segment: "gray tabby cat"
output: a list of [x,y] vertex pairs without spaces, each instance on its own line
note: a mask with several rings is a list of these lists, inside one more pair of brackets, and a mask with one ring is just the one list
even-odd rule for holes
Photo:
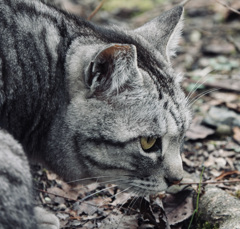
[[[28,163],[23,153],[25,151],[28,159],[40,161],[66,180],[70,181],[88,177],[100,177],[113,180],[122,188],[126,188],[141,195],[163,191],[171,184],[181,181],[183,172],[180,151],[184,135],[189,125],[191,117],[185,97],[180,85],[181,77],[172,70],[170,59],[174,54],[181,31],[183,8],[178,6],[134,31],[124,31],[116,27],[106,28],[100,27],[47,5],[39,1],[23,0],[0,0],[0,129],[0,218],[0,228],[34,228],[37,220],[40,228],[58,228],[59,224],[56,218],[40,209],[33,210],[31,196],[31,179]],[[14,137],[21,145],[22,149],[10,135]]]

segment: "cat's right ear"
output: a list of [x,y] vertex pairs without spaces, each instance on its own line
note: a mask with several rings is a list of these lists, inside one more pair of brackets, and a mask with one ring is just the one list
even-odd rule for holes
[[165,12],[158,17],[147,23],[137,29],[134,31],[143,37],[150,43],[155,46],[155,48],[163,54],[167,59],[170,63],[170,58],[175,55],[176,50],[181,33],[183,25],[183,16],[184,10],[183,6],[177,6],[172,9],[168,11]]
[[137,56],[136,49],[134,45],[124,44],[113,44],[107,47],[103,47],[101,51],[95,56],[91,62],[85,75],[85,83],[87,87],[88,87],[90,91],[90,95],[94,93],[100,95],[105,94],[109,94],[114,91],[119,92],[119,89],[124,87],[127,81],[129,82],[133,72],[137,69]]

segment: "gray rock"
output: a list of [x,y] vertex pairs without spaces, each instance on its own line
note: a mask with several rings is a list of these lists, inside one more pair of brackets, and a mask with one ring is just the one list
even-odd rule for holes
[[240,115],[235,112],[228,109],[224,107],[211,107],[204,119],[203,122],[205,124],[213,126],[217,128],[222,125],[233,126],[239,126],[240,128]]
[[219,229],[239,229],[240,227],[240,200],[230,195],[226,192],[216,187],[214,187],[208,186],[205,191],[204,195],[200,198],[199,204],[199,208],[200,216],[202,220],[207,221],[213,224],[219,224]]

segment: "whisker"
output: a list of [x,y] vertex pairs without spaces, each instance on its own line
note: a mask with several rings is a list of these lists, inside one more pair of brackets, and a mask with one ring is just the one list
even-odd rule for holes
[[[113,195],[108,198],[111,198],[111,200],[114,196],[116,198],[118,195],[124,192],[125,192],[133,187],[132,185],[131,187],[129,187]],[[107,202],[105,200],[100,204],[104,204],[102,203]]]
[[[120,210],[122,207],[124,205],[131,195],[134,195],[131,193],[126,193],[128,194],[127,198],[123,198],[125,199],[123,200],[121,206],[120,207],[116,207],[111,210],[107,215],[106,217],[109,217],[112,213],[113,215],[114,210],[116,210],[117,209],[120,213],[121,214]],[[124,190],[122,192],[115,194],[117,195],[123,192],[124,191],[128,191],[126,189]],[[128,190],[132,188],[132,186],[128,188],[127,187]]]
[[[69,184],[70,183],[72,183],[80,181],[91,180],[105,178],[113,178],[116,176],[100,176],[96,177],[92,177],[79,179],[71,181],[65,182]],[[122,175],[120,176],[127,177],[131,177],[131,175]]]
[[[134,205],[138,199],[140,197],[135,197],[134,197],[132,201],[131,201],[129,206],[127,210],[120,219],[119,223],[118,224],[117,228],[119,228],[120,225],[124,216],[128,213],[130,208],[133,206],[134,206]],[[138,196],[138,195],[140,191],[139,192],[138,190],[137,195]]]
[[[98,183],[99,185],[102,184],[100,185],[105,184],[114,183],[116,181],[122,181],[123,184],[126,180],[124,179],[116,179],[114,180],[106,181],[102,182],[98,182],[96,181],[93,183]],[[73,188],[70,190],[78,190],[82,188],[80,187],[75,187],[77,188]]]
[[116,181],[127,181],[124,179],[114,179],[116,180],[112,180],[101,182],[98,183],[101,184],[110,183],[113,182],[114,183]]
[[140,197],[139,195],[140,191],[139,191],[137,195],[138,195],[135,199],[135,200],[132,205],[129,206],[129,209],[133,208],[135,204]]
[[210,89],[200,94],[194,98],[190,101],[189,100],[189,104],[188,104],[190,107],[198,100],[204,96],[213,92],[216,91],[220,90],[220,88],[216,88],[214,89]]
[[139,207],[141,212],[142,202],[144,197],[147,191],[146,189],[143,193],[143,195],[141,195],[141,201]]
[[[204,69],[200,72],[202,72],[202,76],[201,77],[194,85],[192,90],[190,91],[185,99],[186,99],[187,102],[191,96],[192,96],[195,91],[196,93],[197,88],[198,90],[199,88],[200,87],[208,80],[210,79],[204,79],[204,78],[213,70],[208,67]],[[202,79],[203,81],[203,78],[204,80],[199,86],[198,84]]]
[[199,84],[199,82],[203,79],[201,78],[194,84],[193,88],[188,94],[185,99],[187,101],[190,99],[194,92],[195,92],[208,80],[210,79],[204,79],[204,81],[203,82]]
[[[118,211],[120,211],[122,207],[126,202],[129,198],[129,197],[133,195],[132,191],[130,194],[129,192],[129,195],[123,202],[118,208],[117,206]],[[133,187],[132,185],[131,188]]]
[[115,185],[115,186],[108,187],[95,192],[96,193],[93,193],[83,198],[79,201],[81,203],[87,199],[99,193],[104,191],[118,186],[119,185]]

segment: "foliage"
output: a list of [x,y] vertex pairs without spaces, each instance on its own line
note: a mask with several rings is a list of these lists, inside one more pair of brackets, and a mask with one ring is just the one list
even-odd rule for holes
[[196,229],[219,229],[219,225],[215,224],[217,225],[212,225],[212,224],[208,222],[204,222],[204,223],[201,224],[201,223],[198,224]]
[[240,199],[240,190],[237,190],[235,194],[236,197]]

